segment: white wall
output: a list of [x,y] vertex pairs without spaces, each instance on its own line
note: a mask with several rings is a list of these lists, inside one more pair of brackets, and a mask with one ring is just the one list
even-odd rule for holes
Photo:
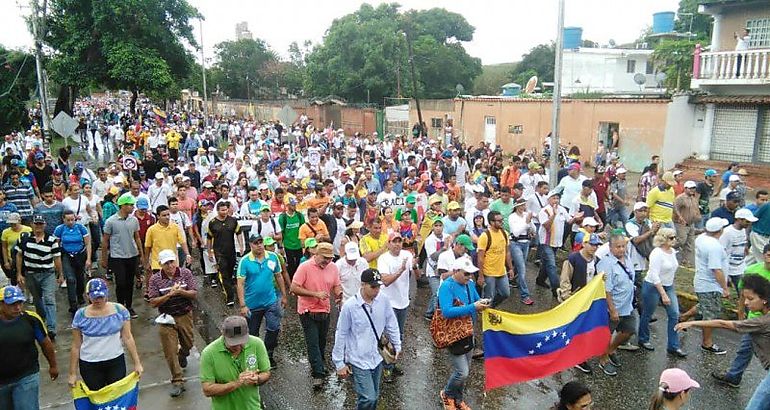
[[667,117],[661,157],[664,169],[669,169],[686,158],[699,153],[704,135],[704,125],[706,113],[705,106],[688,103],[689,98],[687,95],[673,96],[671,101],[668,105]]
[[[647,61],[649,56],[637,50],[625,50],[579,49],[578,51],[570,50],[565,50],[563,56],[562,85],[562,96],[578,92],[629,93],[640,93],[640,87],[632,80],[636,73],[645,73]],[[647,75],[647,81],[643,87],[641,92],[656,92],[657,86],[653,74]],[[636,61],[634,73],[627,73],[627,66],[629,58]],[[577,79],[581,83],[576,83]]]

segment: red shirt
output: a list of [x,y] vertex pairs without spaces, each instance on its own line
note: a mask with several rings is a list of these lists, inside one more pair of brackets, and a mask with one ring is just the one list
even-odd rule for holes
[[149,212],[145,212],[145,217],[141,219],[138,213],[134,212],[134,215],[137,219],[139,223],[139,233],[142,243],[144,243],[146,236],[147,230],[157,221],[153,214]]
[[328,292],[330,297],[322,300],[314,297],[298,296],[297,310],[300,315],[307,312],[317,312],[330,313],[330,299],[335,297],[333,290],[341,285],[338,267],[333,263],[328,263],[324,269],[320,269],[312,256],[310,259],[300,264],[292,280],[292,282],[297,284],[305,289],[316,292],[321,291]]
[[603,178],[596,178],[594,185],[594,192],[596,193],[597,199],[598,204],[597,211],[601,212],[605,212],[605,201],[607,197],[608,188],[609,184],[607,178],[601,177]]
[[210,201],[212,202],[216,202],[218,198],[217,197],[216,193],[212,190],[207,191],[203,190],[204,191],[199,194],[198,199],[199,202],[205,199]]
[[285,212],[285,205],[282,201],[278,201],[275,197],[274,199],[270,201],[271,212],[275,215]]

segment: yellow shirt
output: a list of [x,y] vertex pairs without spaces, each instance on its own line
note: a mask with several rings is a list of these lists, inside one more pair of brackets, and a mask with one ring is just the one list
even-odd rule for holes
[[21,225],[21,229],[17,232],[10,227],[2,231],[1,239],[6,245],[7,250],[9,255],[10,255],[13,248],[16,244],[20,237],[22,233],[27,232],[32,232],[32,230],[29,226]]
[[669,223],[672,222],[673,210],[673,205],[675,198],[675,193],[672,187],[665,191],[661,192],[659,187],[655,187],[649,191],[646,202],[649,209],[649,219],[653,222]]
[[[508,251],[505,231],[501,230],[493,233],[490,229],[489,234],[483,233],[479,236],[477,247],[478,251],[486,250],[485,255],[483,266],[480,266],[481,271],[485,276],[496,277],[501,277],[506,274],[506,255]],[[491,234],[491,245],[486,251],[490,238]]]
[[[387,235],[381,233],[378,239],[373,238],[370,234],[365,235],[361,238],[360,245],[360,250],[362,255],[363,255],[369,252],[377,251],[388,245],[387,244]],[[369,262],[369,267],[377,270],[377,258],[376,258]]]
[[159,223],[156,223],[147,230],[145,241],[145,247],[151,250],[150,262],[153,270],[162,268],[158,259],[158,255],[161,250],[170,249],[177,253],[177,244],[182,244],[184,241],[181,230],[174,222],[170,222],[166,228]]
[[166,135],[167,147],[170,149],[179,149],[179,143],[181,139],[181,135],[178,133],[174,131],[169,131]]

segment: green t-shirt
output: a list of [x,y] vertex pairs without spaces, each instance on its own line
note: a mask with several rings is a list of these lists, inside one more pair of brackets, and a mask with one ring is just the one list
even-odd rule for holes
[[278,219],[279,224],[281,227],[283,235],[283,244],[286,249],[293,250],[297,250],[302,249],[301,242],[299,238],[299,228],[305,221],[301,213],[295,211],[294,215],[289,216],[285,213],[281,214]]
[[[764,267],[764,262],[760,262],[751,265],[744,270],[744,275],[755,274],[759,275],[770,281],[770,270]],[[747,319],[763,316],[761,312],[750,311],[747,316]],[[739,288],[742,289],[743,287],[743,279],[741,279],[739,283]]]
[[[256,336],[249,336],[249,340],[237,358],[233,358],[225,346],[223,336],[217,339],[204,348],[201,354],[200,371],[200,382],[224,384],[238,379],[240,373],[247,370],[266,372],[270,370],[269,358],[263,341]],[[212,397],[212,410],[262,409],[261,400],[258,386],[245,385],[223,396]]]
[[[495,211],[500,212],[503,218],[503,226],[506,231],[510,233],[509,220],[509,216],[513,213],[514,205],[515,201],[511,198],[506,205],[501,199],[497,199],[490,204],[489,208],[491,211]],[[472,221],[469,222],[472,224]]]

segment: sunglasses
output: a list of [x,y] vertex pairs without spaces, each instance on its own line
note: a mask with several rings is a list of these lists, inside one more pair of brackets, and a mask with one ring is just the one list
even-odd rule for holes
[[474,275],[470,272],[463,272],[463,273],[465,277],[470,277]]

